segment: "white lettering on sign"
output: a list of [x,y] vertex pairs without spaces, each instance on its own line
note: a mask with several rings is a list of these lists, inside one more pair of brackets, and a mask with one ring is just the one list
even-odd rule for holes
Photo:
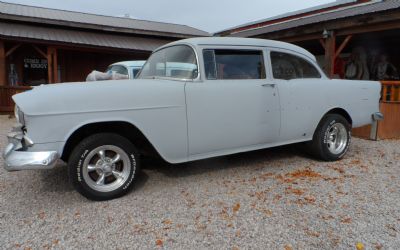
[[24,66],[25,68],[38,69],[47,69],[47,59],[37,59],[28,58],[24,59]]

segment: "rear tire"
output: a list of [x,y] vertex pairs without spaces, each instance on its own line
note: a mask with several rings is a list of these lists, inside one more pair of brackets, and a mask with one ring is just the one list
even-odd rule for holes
[[336,161],[342,159],[347,152],[349,148],[351,140],[351,126],[347,120],[343,116],[336,114],[328,114],[322,119],[315,132],[312,142],[310,142],[308,146],[311,154],[320,159],[326,161]]
[[108,200],[120,197],[124,195],[131,190],[135,178],[140,168],[139,153],[135,146],[127,139],[117,134],[107,133],[101,133],[92,135],[84,139],[76,146],[71,155],[68,163],[68,167],[70,180],[77,191],[88,199],[100,201],[104,200]]

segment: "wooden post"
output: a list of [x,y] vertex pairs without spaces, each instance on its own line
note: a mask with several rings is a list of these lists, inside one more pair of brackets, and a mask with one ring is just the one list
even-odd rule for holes
[[0,86],[2,86],[6,85],[7,81],[6,59],[6,55],[5,50],[4,41],[0,40]]
[[53,47],[48,47],[47,51],[48,69],[48,75],[49,83],[55,83],[59,82],[58,75],[58,64],[57,49]]
[[53,56],[52,49],[53,48],[49,47],[47,49],[47,56],[48,72],[48,83],[54,83],[53,72],[54,74],[53,65]]
[[325,40],[325,70],[326,72],[329,77],[333,77],[334,73],[335,58],[336,50],[336,36],[334,32],[332,30],[329,35]]
[[54,83],[59,83],[60,81],[59,82],[58,67],[58,55],[57,50],[58,49],[54,48],[53,55],[53,77]]

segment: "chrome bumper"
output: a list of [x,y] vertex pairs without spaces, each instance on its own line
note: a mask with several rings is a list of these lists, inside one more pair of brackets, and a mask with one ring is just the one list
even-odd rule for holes
[[8,144],[3,153],[3,157],[5,161],[5,165],[4,168],[8,171],[30,170],[45,169],[49,169],[54,168],[59,158],[59,154],[55,151],[41,152],[29,152],[25,151],[26,146],[32,143],[29,138],[25,137],[22,131],[22,126],[18,124],[13,128],[13,131],[7,135],[9,144]]

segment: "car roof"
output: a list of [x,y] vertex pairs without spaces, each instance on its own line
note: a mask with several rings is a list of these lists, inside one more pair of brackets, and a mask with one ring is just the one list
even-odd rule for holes
[[146,61],[121,61],[123,62],[119,62],[109,65],[112,66],[117,65],[121,65],[127,67],[142,67],[144,65]]
[[203,37],[199,38],[193,38],[185,39],[170,43],[161,47],[162,48],[167,47],[173,45],[185,44],[189,44],[195,46],[210,45],[243,46],[271,47],[274,48],[290,50],[304,55],[316,61],[315,56],[305,49],[293,44],[273,40],[252,38],[225,37]]

